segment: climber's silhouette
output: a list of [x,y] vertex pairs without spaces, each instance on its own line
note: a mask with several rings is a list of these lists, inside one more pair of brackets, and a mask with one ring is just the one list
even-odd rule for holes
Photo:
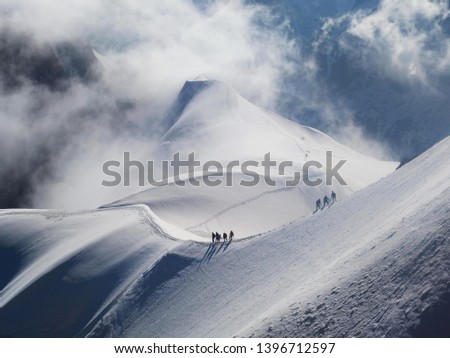
[[323,200],[323,205],[322,210],[327,206],[328,208],[329,204],[329,199],[327,195],[326,194]]
[[321,209],[321,201],[319,198],[316,202],[316,208],[314,212],[314,213]]
[[336,197],[336,193],[333,191],[332,190],[331,196],[332,204],[333,204],[337,201]]

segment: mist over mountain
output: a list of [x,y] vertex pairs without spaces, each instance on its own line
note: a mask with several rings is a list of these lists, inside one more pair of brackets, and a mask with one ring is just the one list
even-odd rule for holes
[[[0,79],[2,112],[0,116],[2,127],[0,144],[2,152],[0,171],[0,207],[56,207],[91,208],[133,192],[105,190],[100,184],[102,162],[119,157],[124,150],[132,149],[136,156],[145,160],[160,137],[171,123],[171,106],[183,82],[203,74],[230,84],[252,102],[297,122],[315,127],[358,151],[384,159],[407,161],[449,134],[449,30],[448,3],[444,1],[415,1],[406,7],[401,1],[350,0],[346,1],[248,1],[243,2],[177,1],[170,4],[150,4],[137,1],[140,13],[123,1],[108,5],[96,1],[77,3],[44,1],[39,3],[24,1],[4,1],[1,6],[1,60]],[[163,23],[157,14],[168,13]]]
[[[91,208],[133,192],[118,188],[106,190],[102,185],[102,165],[105,161],[120,158],[124,151],[131,151],[135,157],[146,161],[169,122],[170,107],[184,82],[204,73],[230,83],[248,98],[270,108],[275,101],[283,72],[290,72],[290,61],[285,58],[292,50],[291,42],[284,35],[282,27],[262,29],[260,25],[271,23],[270,11],[264,7],[249,7],[237,2],[212,3],[201,8],[186,0],[160,4],[138,1],[131,5],[125,1],[106,3],[99,1],[79,2],[25,1],[5,1],[0,4],[1,33],[0,112],[0,147],[2,154],[0,169],[0,207]],[[267,47],[273,51],[266,55]],[[161,19],[160,13],[168,15]]]

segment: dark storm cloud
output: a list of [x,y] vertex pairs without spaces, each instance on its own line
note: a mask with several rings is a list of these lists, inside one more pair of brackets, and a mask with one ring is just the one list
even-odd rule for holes
[[91,50],[88,46],[76,46],[72,43],[68,42],[49,45],[36,46],[31,36],[23,34],[16,33],[12,30],[7,28],[0,29],[0,83],[4,92],[14,91],[19,89],[25,85],[30,84],[37,86],[43,86],[53,91],[63,91],[69,87],[71,80],[77,80],[87,83],[96,80],[95,72],[93,68],[96,60]]

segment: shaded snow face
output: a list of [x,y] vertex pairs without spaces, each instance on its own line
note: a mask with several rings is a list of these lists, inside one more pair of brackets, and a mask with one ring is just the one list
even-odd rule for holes
[[147,160],[155,138],[165,131],[165,120],[168,109],[185,80],[204,74],[227,81],[252,100],[269,107],[275,103],[278,83],[292,65],[286,57],[296,49],[283,34],[283,23],[268,27],[274,20],[269,10],[259,6],[246,6],[237,1],[215,3],[198,7],[188,1],[157,2],[137,1],[132,3],[121,1],[106,4],[102,1],[81,1],[74,4],[67,1],[7,1],[0,4],[0,105],[2,109],[0,116],[0,207],[91,208],[130,193],[121,188],[107,189],[101,186],[102,163],[120,156],[126,150],[143,160]]

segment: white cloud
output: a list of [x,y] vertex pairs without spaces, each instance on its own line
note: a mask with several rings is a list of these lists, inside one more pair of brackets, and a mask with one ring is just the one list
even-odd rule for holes
[[[0,5],[0,30],[8,30],[5,36],[23,34],[32,39],[26,46],[31,46],[40,54],[65,42],[95,49],[103,56],[103,65],[95,69],[99,77],[93,82],[81,83],[73,78],[68,91],[53,91],[25,79],[20,88],[1,94],[0,103],[6,110],[0,118],[0,128],[9,128],[0,132],[0,146],[9,159],[0,171],[5,176],[20,163],[26,174],[30,174],[34,185],[32,203],[39,207],[90,208],[115,199],[123,195],[122,189],[104,191],[100,186],[102,178],[101,166],[104,160],[116,158],[120,152],[132,150],[135,155],[147,160],[152,147],[152,141],[173,100],[185,81],[203,75],[229,83],[247,98],[264,107],[275,108],[282,80],[292,69],[290,58],[296,51],[294,44],[284,36],[284,25],[273,26],[272,15],[267,7],[245,5],[236,0],[211,2],[202,10],[188,0],[153,1],[137,0],[82,0],[78,1],[60,0],[1,0]],[[36,172],[36,162],[41,162],[39,151],[43,148],[51,153],[45,154],[45,171]],[[117,108],[120,101],[133,104],[124,114]]]
[[[374,69],[395,80],[419,83],[430,89],[437,89],[434,82],[442,72],[449,73],[450,69],[450,39],[443,32],[441,25],[442,20],[449,16],[446,2],[421,0],[404,1],[400,0],[383,0],[376,11],[370,14],[359,12],[347,16],[350,22],[348,33],[363,41],[365,45],[363,52],[362,60],[365,61],[366,69]],[[344,42],[344,46],[351,47],[353,42]]]
[[376,8],[350,12],[338,17],[325,19],[322,27],[312,45],[312,58],[315,63],[312,81],[308,82],[310,101],[304,101],[305,112],[313,111],[321,128],[339,139],[345,144],[365,153],[386,159],[395,158],[407,159],[425,150],[448,132],[448,119],[446,113],[450,80],[450,45],[448,1],[428,0],[381,0]]
[[292,70],[292,64],[286,59],[295,51],[294,44],[283,35],[283,27],[261,26],[271,24],[271,14],[268,8],[260,6],[246,6],[236,0],[214,2],[203,11],[187,0],[154,1],[136,0],[123,0],[109,1],[95,0],[74,2],[65,0],[49,1],[14,0],[4,5],[8,10],[4,23],[18,30],[33,34],[38,41],[53,42],[80,39],[88,41],[115,66],[110,67],[106,77],[108,85],[137,99],[150,100],[165,100],[180,88],[184,81],[202,75],[225,81],[233,86],[246,97],[264,106],[272,107],[276,99],[278,83],[285,74]]

